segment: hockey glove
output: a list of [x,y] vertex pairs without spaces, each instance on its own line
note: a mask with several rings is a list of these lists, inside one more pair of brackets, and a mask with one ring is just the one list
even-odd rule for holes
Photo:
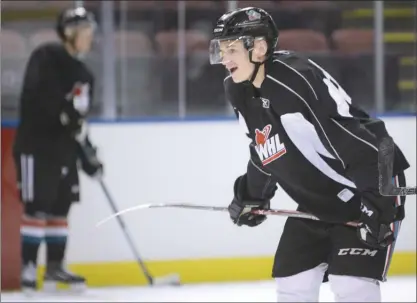
[[390,227],[391,223],[398,219],[396,214],[397,212],[393,197],[381,197],[369,199],[363,196],[361,204],[361,212],[360,223],[357,230],[359,239],[366,244],[371,247],[379,249],[383,249],[392,244],[395,239],[394,234]]
[[97,156],[97,148],[91,144],[87,136],[83,142],[77,142],[78,153],[78,157],[80,161],[82,170],[89,176],[95,178],[100,178],[103,173],[103,165]]
[[262,200],[244,199],[242,192],[245,191],[245,177],[240,176],[235,182],[234,187],[234,197],[231,203],[228,208],[229,213],[233,223],[239,226],[246,225],[251,227],[255,227],[265,221],[267,217],[264,215],[257,215],[251,214],[251,210],[262,209],[269,209],[270,205],[270,200]]

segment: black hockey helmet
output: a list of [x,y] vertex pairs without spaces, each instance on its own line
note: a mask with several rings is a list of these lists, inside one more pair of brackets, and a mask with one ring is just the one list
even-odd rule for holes
[[278,31],[275,23],[270,14],[261,8],[251,7],[247,7],[228,12],[219,18],[213,30],[213,36],[210,45],[210,64],[218,64],[222,63],[222,54],[220,50],[220,41],[237,40],[242,40],[246,49],[249,51],[249,58],[252,63],[259,64],[259,62],[252,62],[252,50],[255,39],[262,38],[266,41],[268,48],[266,56],[268,58],[275,50],[278,39]]
[[82,7],[78,7],[76,8],[70,8],[65,10],[60,13],[57,20],[56,29],[58,35],[63,41],[67,41],[67,38],[65,34],[65,28],[73,26],[78,26],[84,24],[91,25],[95,30],[96,26],[96,21],[93,13],[88,11]]

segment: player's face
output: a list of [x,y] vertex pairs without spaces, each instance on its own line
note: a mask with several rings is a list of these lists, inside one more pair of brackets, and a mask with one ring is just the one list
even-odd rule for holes
[[236,83],[242,82],[250,79],[251,76],[254,69],[254,65],[249,61],[249,53],[245,48],[241,40],[233,40],[231,41],[222,41],[220,44],[220,49],[222,53],[222,63],[225,67],[231,74],[232,79]]
[[77,30],[77,32],[75,42],[75,47],[78,52],[82,53],[86,53],[90,51],[91,49],[94,36],[94,30],[92,26],[84,25],[86,26],[80,26]]

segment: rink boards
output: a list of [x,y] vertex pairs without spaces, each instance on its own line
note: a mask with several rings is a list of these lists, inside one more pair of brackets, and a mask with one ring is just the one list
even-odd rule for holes
[[[235,281],[251,281],[271,279],[271,272],[273,260],[273,256],[266,257],[252,257],[242,258],[238,257],[230,258],[203,259],[187,260],[159,261],[153,261],[147,262],[151,272],[156,276],[162,276],[174,273],[179,274],[182,283],[226,282]],[[71,264],[70,269],[78,273],[84,274],[88,279],[89,286],[111,286],[115,285],[119,286],[128,285],[146,285],[147,283],[136,262],[111,262],[113,263]],[[416,275],[416,256],[415,252],[397,252],[394,257],[389,274],[389,276],[393,276]],[[42,278],[43,267],[39,274],[39,278]]]
[[[225,206],[230,202],[234,179],[244,172],[249,156],[248,143],[244,134],[235,121],[195,121],[179,123],[174,122],[152,123],[100,123],[92,125],[91,135],[105,164],[105,180],[121,210],[138,204],[180,202]],[[128,213],[123,217],[143,258],[147,260],[152,272],[157,275],[179,273],[184,282],[237,281],[269,278],[274,255],[286,218],[278,217],[270,218],[258,228],[236,227],[231,223],[227,213],[170,209],[156,209]],[[115,220],[97,228],[95,223],[111,214],[111,210],[97,183],[81,174],[81,192],[82,202],[73,209],[70,216],[71,235],[67,257],[71,269],[87,275],[90,285],[133,285],[146,283]],[[2,235],[3,244],[2,256],[10,268],[10,272],[16,273],[16,268],[10,260],[19,256],[18,233],[18,203],[13,189],[15,174],[10,158],[13,130],[2,130],[2,222],[8,229]],[[408,198],[406,206],[407,214],[398,240],[390,274],[416,274],[416,200],[414,196]],[[396,118],[384,118],[388,129],[407,157],[412,167],[407,172],[409,185],[416,185],[416,117]],[[272,207],[282,209],[293,209],[297,206],[281,189],[272,201]],[[4,205],[12,210],[5,214]]]

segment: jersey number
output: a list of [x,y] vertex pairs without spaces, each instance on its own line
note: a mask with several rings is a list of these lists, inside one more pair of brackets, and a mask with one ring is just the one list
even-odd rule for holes
[[337,110],[340,115],[344,117],[352,117],[349,111],[349,107],[351,103],[351,98],[345,91],[331,75],[321,67],[313,61],[309,59],[309,62],[319,69],[320,69],[324,76],[323,82],[327,85],[329,94],[335,102],[337,106]]

